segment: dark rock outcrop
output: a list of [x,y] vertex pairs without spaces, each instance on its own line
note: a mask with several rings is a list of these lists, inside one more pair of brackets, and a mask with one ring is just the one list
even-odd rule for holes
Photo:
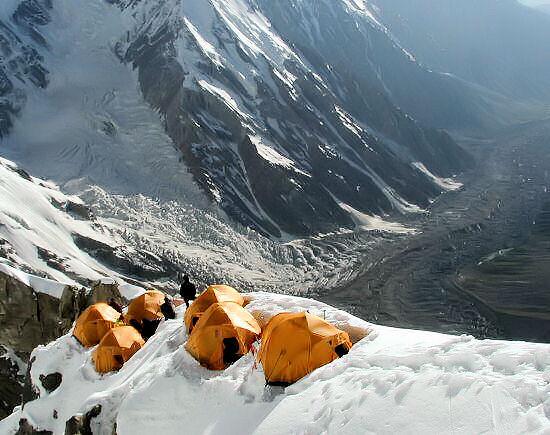
[[61,384],[62,380],[62,376],[59,372],[55,372],[46,375],[40,374],[39,379],[44,389],[49,393],[55,391]]
[[131,255],[124,247],[118,246],[113,247],[97,240],[76,233],[72,235],[76,245],[81,249],[108,266],[108,267],[121,273],[127,276],[135,277],[142,280],[155,280],[170,275],[174,275],[179,271],[178,266],[166,258],[162,258],[143,251],[132,251]]
[[[58,299],[45,293],[38,293],[18,280],[0,271],[0,328],[3,334],[0,338],[0,344],[4,344],[28,355],[38,345],[52,341],[69,330],[79,311],[76,307],[76,295],[79,291],[70,287],[65,288],[62,298]],[[74,310],[70,310],[65,307],[64,312],[60,313],[60,303],[63,299],[72,301]]]
[[74,416],[67,420],[65,430],[65,435],[93,435],[93,431],[91,425],[92,419],[96,418],[101,414],[102,406],[99,404],[97,404],[87,412],[83,414],[79,414]]
[[48,430],[42,430],[34,428],[29,422],[28,420],[23,418],[24,419],[20,419],[18,431],[17,430],[16,435],[53,435],[53,432]]
[[14,405],[20,402],[23,391],[23,387],[25,378],[21,372],[19,367],[16,362],[11,359],[6,349],[0,346],[0,419],[4,418],[11,413]]
[[112,281],[102,281],[100,280],[93,283],[91,291],[88,295],[87,300],[87,306],[94,304],[94,303],[108,301],[112,299],[119,305],[123,306],[128,304],[128,300],[121,295],[120,291],[116,282]]
[[[30,287],[16,279],[0,271],[0,329],[2,333],[0,337],[0,344],[15,350],[23,359],[27,359],[33,349],[40,344],[45,344],[57,338],[69,330],[77,316],[87,306],[87,299],[83,290],[69,287],[65,287],[60,300],[45,293],[37,293]],[[6,391],[2,393],[2,405],[8,414],[17,405],[21,403],[23,395],[23,402],[35,399],[37,392],[36,388],[31,385],[22,386],[22,377],[14,371],[14,367],[4,367],[0,365],[0,379]]]

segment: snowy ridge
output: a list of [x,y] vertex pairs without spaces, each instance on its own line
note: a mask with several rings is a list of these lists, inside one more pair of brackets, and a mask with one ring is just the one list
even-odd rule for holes
[[[255,367],[253,356],[249,354],[223,372],[211,372],[201,367],[184,349],[186,335],[180,307],[176,319],[162,323],[157,333],[119,372],[102,376],[96,373],[91,363],[91,350],[84,350],[70,334],[35,350],[31,378],[40,391],[40,398],[27,404],[0,423],[1,433],[15,433],[20,418],[24,418],[37,429],[52,430],[56,435],[64,432],[66,420],[78,413],[87,412],[96,404],[102,404],[101,415],[91,420],[92,431],[99,434],[111,433],[114,423],[118,434],[161,433],[180,433],[183,427],[189,433],[229,434],[316,433],[424,433],[428,434],[515,433],[544,433],[550,429],[547,413],[550,405],[550,350],[547,344],[496,341],[384,327],[364,322],[348,314],[313,300],[265,293],[252,293],[248,310],[267,319],[281,311],[309,310],[349,332],[355,344],[348,355],[320,369],[283,391],[266,389],[261,365]],[[39,375],[55,372],[62,373],[63,381],[57,390],[48,394],[39,383]],[[54,408],[58,419],[53,418]]]
[[[20,268],[44,272],[50,279],[54,279],[69,285],[78,285],[69,275],[73,274],[91,279],[97,279],[108,273],[107,269],[76,246],[72,236],[78,234],[108,244],[113,244],[114,240],[108,233],[104,233],[95,228],[90,221],[79,220],[67,213],[64,209],[71,204],[82,205],[82,201],[78,198],[64,195],[53,185],[32,177],[5,159],[0,159],[0,224],[0,239],[3,252],[1,261],[7,261]],[[47,280],[42,281],[32,280],[30,286],[36,290],[60,296],[61,288],[57,285],[49,286]],[[18,273],[16,277],[29,285],[28,274]]]

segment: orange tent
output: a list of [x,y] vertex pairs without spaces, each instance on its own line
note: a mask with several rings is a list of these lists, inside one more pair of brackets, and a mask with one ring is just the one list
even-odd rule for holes
[[76,322],[73,335],[84,347],[91,347],[97,345],[106,333],[115,326],[116,322],[120,319],[121,314],[106,303],[101,302],[89,306],[85,311],[81,313]]
[[233,302],[243,307],[245,301],[242,295],[232,287],[224,285],[211,285],[200,295],[196,299],[189,307],[186,311],[184,319],[188,334],[192,331],[199,319],[208,308],[214,303]]
[[92,357],[97,371],[100,373],[105,373],[118,370],[122,367],[124,363],[130,359],[145,343],[139,332],[131,326],[120,326],[112,329],[105,335],[94,352]]
[[156,290],[148,290],[143,294],[132,300],[128,307],[127,313],[125,318],[128,323],[133,319],[142,324],[143,319],[151,320],[158,320],[164,318],[164,317],[161,311],[161,306],[164,302],[165,296],[163,292]]
[[274,384],[290,384],[300,379],[320,367],[331,362],[347,353],[352,345],[348,334],[338,329],[321,318],[306,312],[298,313],[282,313],[273,317],[263,331],[259,359],[262,363],[267,383]]
[[222,370],[248,352],[252,344],[257,338],[261,332],[261,328],[251,314],[241,306],[234,302],[213,303],[199,320],[192,332],[186,346],[187,351],[204,366],[212,370]]

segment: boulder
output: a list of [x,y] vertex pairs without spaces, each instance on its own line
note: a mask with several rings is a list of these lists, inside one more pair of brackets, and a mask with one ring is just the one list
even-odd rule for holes
[[79,414],[71,417],[66,423],[65,431],[65,435],[92,435],[93,431],[91,427],[91,420],[96,417],[100,415],[102,408],[101,404],[97,404],[84,414]]
[[99,280],[91,284],[91,292],[87,295],[87,306],[91,305],[98,302],[107,302],[111,299],[114,299],[119,305],[123,306],[128,304],[128,300],[121,295],[118,285],[114,280],[106,279],[102,280]]
[[55,372],[46,375],[42,374],[39,377],[41,383],[44,389],[49,393],[53,392],[58,388],[62,381],[62,376],[59,372]]
[[9,353],[0,345],[0,352],[4,352],[0,357],[0,419],[7,417],[12,412],[13,404],[19,403],[22,394],[25,377],[20,371],[18,364],[10,358]]
[[36,429],[30,424],[28,420],[23,418],[24,419],[20,419],[19,424],[19,428],[17,432],[16,431],[16,435],[53,435],[53,431],[44,430],[40,430]]

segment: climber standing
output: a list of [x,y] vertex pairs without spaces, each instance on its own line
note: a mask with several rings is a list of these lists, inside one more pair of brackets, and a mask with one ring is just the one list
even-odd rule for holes
[[189,307],[189,301],[194,300],[196,296],[196,288],[194,284],[190,282],[189,277],[188,275],[184,275],[180,287],[180,292],[179,292],[181,296],[184,300],[187,307]]

